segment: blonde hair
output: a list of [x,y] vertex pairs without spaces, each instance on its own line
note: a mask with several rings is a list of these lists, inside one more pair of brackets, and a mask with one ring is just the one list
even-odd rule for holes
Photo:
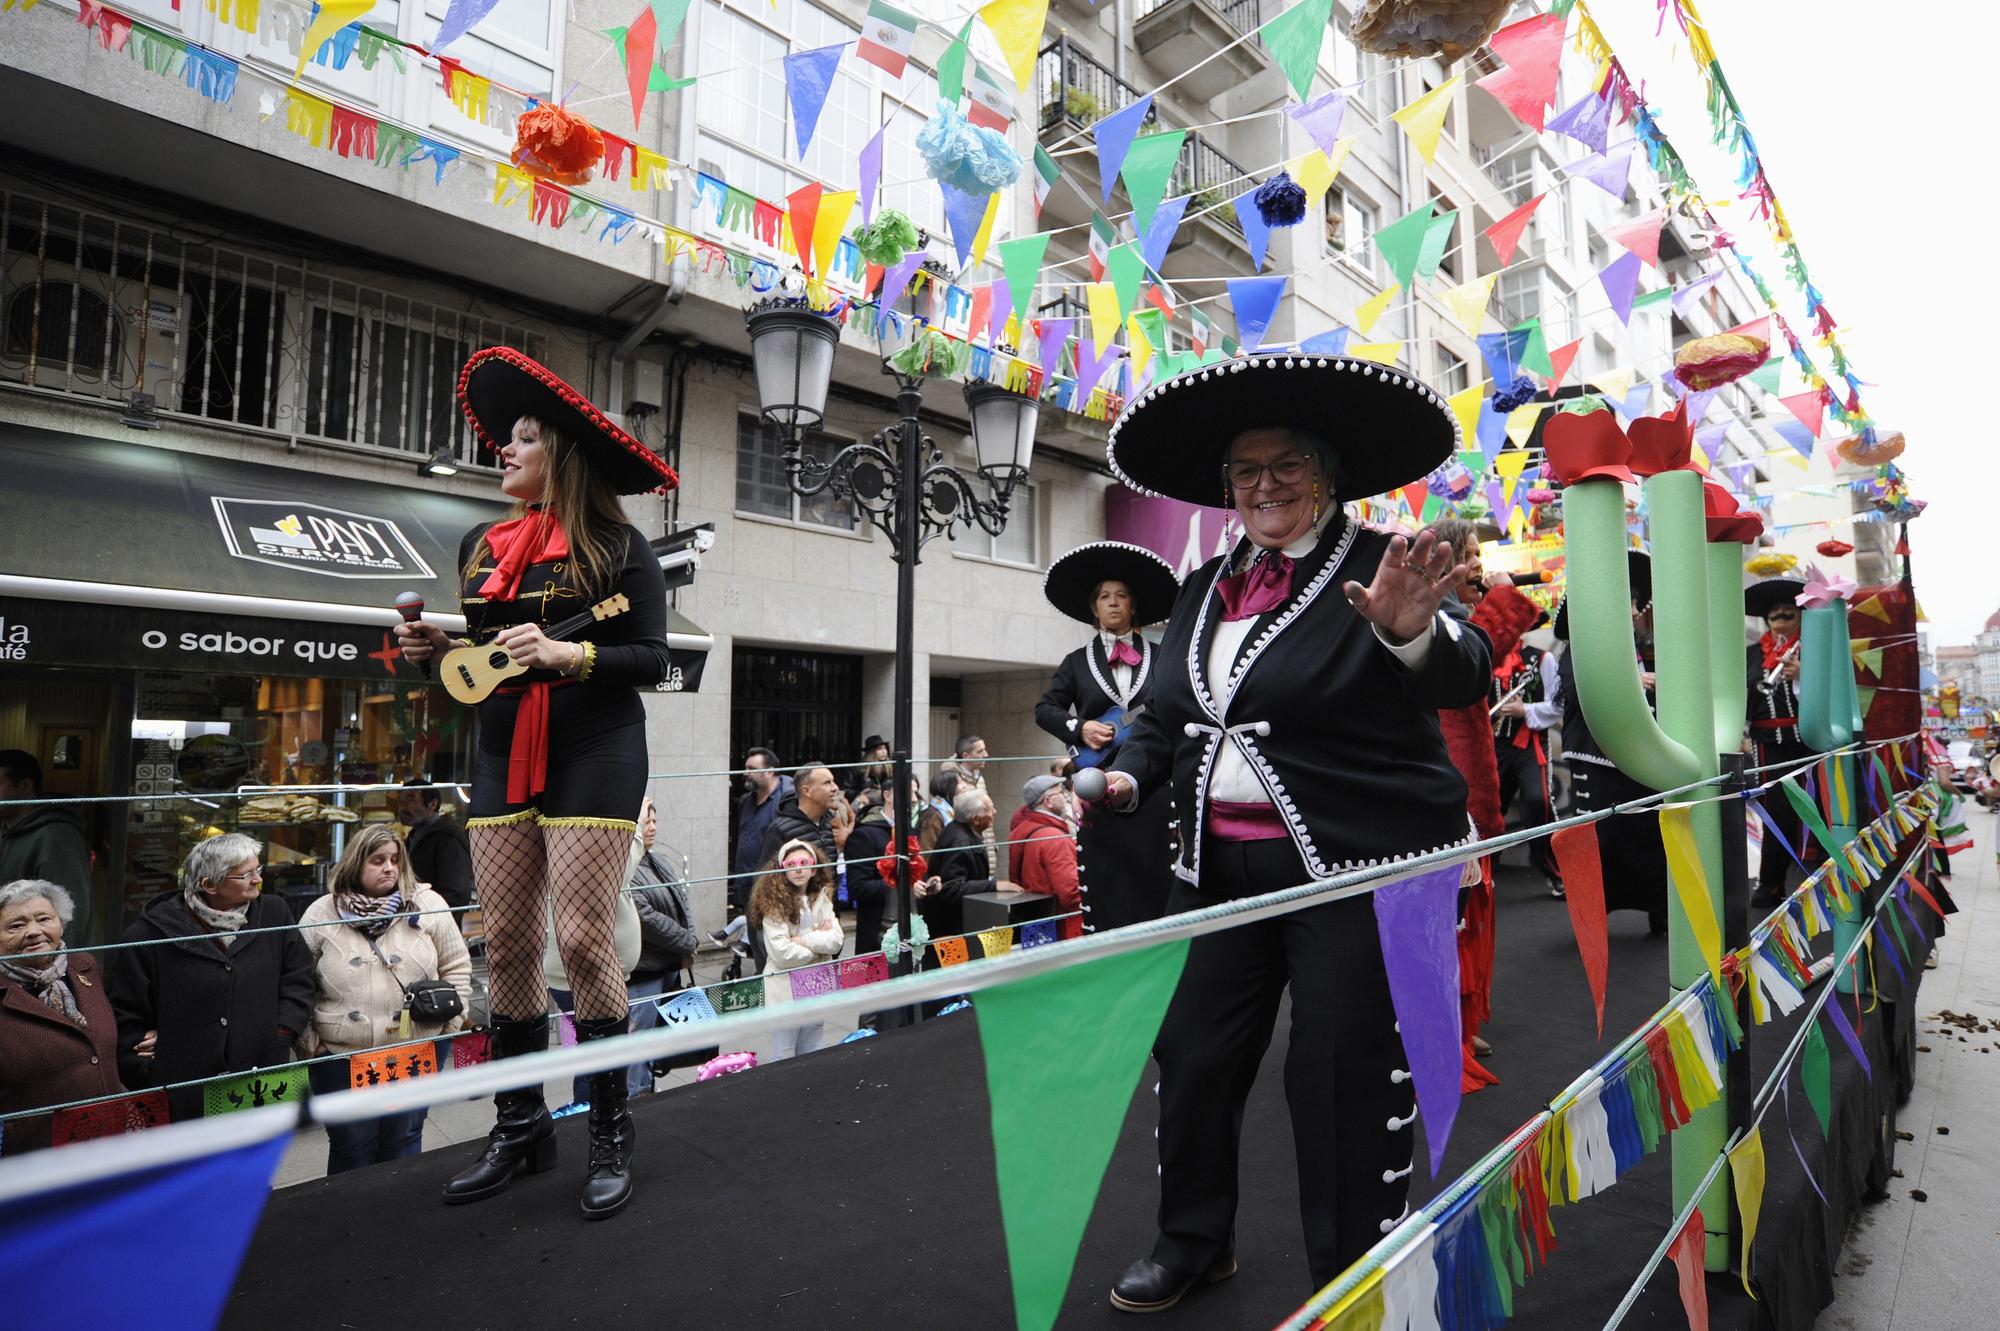
[[[625,549],[620,530],[628,523],[619,496],[602,474],[592,468],[582,448],[537,416],[522,416],[535,423],[547,465],[545,490],[540,500],[561,526],[571,552],[562,576],[569,588],[586,597],[609,590],[622,563]],[[472,586],[480,565],[492,554],[483,533],[461,571],[461,583]],[[516,500],[509,514],[510,520],[525,516],[535,500]]]
[[392,825],[385,823],[363,825],[348,841],[344,852],[328,879],[328,893],[359,892],[361,873],[369,858],[384,844],[394,844],[398,854],[398,878],[396,890],[400,892],[406,905],[411,902],[417,886],[411,861],[402,838]]

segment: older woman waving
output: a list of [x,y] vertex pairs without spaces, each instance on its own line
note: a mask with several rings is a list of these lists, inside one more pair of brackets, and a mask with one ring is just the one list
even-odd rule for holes
[[[116,1073],[116,1024],[94,959],[88,954],[63,951],[63,935],[75,912],[70,896],[60,885],[30,878],[0,886],[0,1114],[123,1092]],[[7,1123],[5,1150],[9,1155],[50,1145],[50,1118],[40,1116]]]

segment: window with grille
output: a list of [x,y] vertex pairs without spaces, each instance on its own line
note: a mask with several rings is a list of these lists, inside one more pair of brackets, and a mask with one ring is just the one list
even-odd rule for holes
[[[802,499],[791,490],[784,462],[782,438],[776,428],[749,413],[740,413],[738,422],[737,451],[736,509],[743,512],[777,519],[849,531],[857,530],[858,522],[853,506],[828,492]],[[803,445],[807,453],[826,460],[851,441],[819,431],[809,431]]]
[[311,310],[304,409],[306,434],[425,453],[455,441],[462,420],[455,403],[456,375],[476,347],[472,343],[388,321],[316,306]]
[[1538,267],[1504,271],[1495,287],[1500,306],[1499,316],[1503,324],[1513,327],[1529,319],[1539,317],[1542,311],[1542,294],[1541,273]]

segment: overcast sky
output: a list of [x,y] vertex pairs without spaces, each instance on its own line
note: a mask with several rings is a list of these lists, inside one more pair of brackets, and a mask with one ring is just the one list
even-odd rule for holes
[[[1881,425],[1905,430],[1910,446],[1902,459],[1915,495],[1930,507],[1910,528],[1917,596],[1930,619],[1932,645],[1965,644],[2000,603],[2000,461],[1986,396],[1999,368],[1983,361],[1997,294],[1985,205],[1996,193],[1980,127],[1992,111],[1992,82],[1979,41],[1991,25],[1991,5],[1964,0],[1898,5],[1875,0],[1700,0],[1718,58],[1741,107],[1814,280],[1836,318],[1856,373],[1877,387],[1864,389],[1863,403]],[[1592,9],[1628,73],[1644,87],[1670,139],[1694,163],[1697,182],[1710,200],[1731,196],[1735,179],[1708,144],[1709,125],[1686,41],[1671,20],[1658,38],[1654,0],[1592,0]],[[1779,265],[1751,251],[1796,329],[1808,327]],[[1761,240],[1766,227],[1741,204],[1717,212],[1724,228]],[[1832,375],[1823,351],[1814,347],[1822,371]]]

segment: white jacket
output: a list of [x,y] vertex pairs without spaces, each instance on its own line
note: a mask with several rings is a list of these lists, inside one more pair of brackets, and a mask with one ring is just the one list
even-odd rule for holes
[[838,955],[844,946],[845,936],[828,895],[822,893],[789,922],[767,915],[763,922],[763,935],[768,959],[763,973],[767,975],[811,964]]
[[[311,1029],[300,1036],[299,1047],[305,1057],[356,1051],[407,1040],[420,1040],[463,1028],[472,1003],[471,965],[468,951],[451,914],[439,913],[395,920],[374,942],[390,965],[377,958],[366,935],[350,925],[325,922],[339,920],[338,900],[330,893],[315,900],[301,917],[301,934],[314,962],[315,997]],[[425,979],[443,979],[457,988],[465,1011],[445,1024],[414,1022],[407,1038],[399,1030],[404,998],[401,985]],[[448,902],[421,884],[405,909],[430,912],[448,912]]]

